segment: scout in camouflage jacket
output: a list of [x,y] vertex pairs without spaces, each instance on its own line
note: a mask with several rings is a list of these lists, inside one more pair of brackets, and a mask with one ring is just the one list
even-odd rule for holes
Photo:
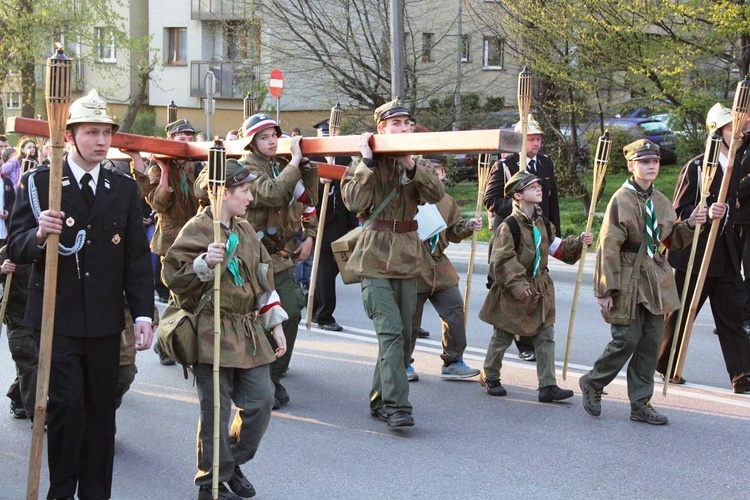
[[[250,224],[241,217],[234,217],[231,229],[222,226],[222,241],[226,243],[229,231],[239,236],[236,253],[243,285],[235,285],[231,275],[226,269],[229,258],[221,266],[221,357],[220,366],[246,369],[271,363],[276,359],[273,349],[263,330],[264,326],[269,329],[287,319],[274,289],[273,274],[270,257]],[[207,248],[214,241],[212,212],[208,210],[193,218],[186,224],[164,259],[162,275],[165,282],[176,297],[180,306],[188,310],[194,310],[203,295],[213,287],[213,275],[202,260]],[[213,364],[213,348],[214,324],[213,301],[209,300],[198,315],[198,363]]]
[[[140,173],[137,169],[131,169],[142,193],[153,210],[158,214],[157,223],[151,243],[152,252],[161,256],[165,255],[168,249],[172,245],[180,230],[198,211],[198,201],[193,189],[197,167],[197,163],[177,160],[168,160],[168,189],[163,189],[160,185],[162,167],[155,163],[149,169],[147,174]],[[181,178],[183,171],[185,176],[184,182]]]
[[467,227],[468,220],[462,219],[460,210],[454,199],[446,193],[441,201],[436,205],[447,226],[445,230],[441,231],[435,250],[430,252],[430,240],[423,242],[435,266],[426,267],[417,280],[417,293],[434,293],[448,288],[459,283],[459,277],[454,267],[444,252],[449,243],[458,243],[473,234],[471,227]]
[[[574,264],[580,257],[582,246],[579,236],[570,236],[563,240],[555,237],[556,229],[550,222],[552,242],[550,242],[541,208],[537,206],[532,220],[526,216],[516,204],[510,216],[517,220],[520,230],[520,239],[517,251],[513,236],[507,223],[500,224],[495,230],[490,243],[489,254],[489,277],[492,283],[479,315],[480,319],[500,329],[515,335],[533,336],[546,327],[555,325],[555,292],[553,283],[547,268],[549,254],[569,264]],[[537,277],[532,277],[535,255],[532,224],[536,226],[540,233],[541,271]],[[521,294],[529,288],[532,293],[532,298],[520,299]]]
[[[607,207],[600,232],[594,276],[594,293],[596,297],[607,297],[618,293],[624,285],[619,281],[625,267],[633,267],[645,230],[645,201],[647,194],[622,185],[612,197]],[[678,309],[680,303],[672,269],[664,256],[656,252],[653,259],[645,258],[641,264],[637,303],[642,305],[653,314],[660,315]],[[662,243],[671,250],[678,250],[690,244],[694,233],[687,219],[678,223],[675,211],[669,199],[654,188],[650,195],[653,201]]]
[[[439,202],[446,192],[429,160],[415,157],[415,176],[410,180],[404,169],[393,159],[377,154],[374,159],[376,166],[371,169],[358,157],[347,168],[341,182],[343,200],[348,209],[357,213],[360,219],[366,220],[395,187],[398,192],[376,218],[380,220],[413,220],[419,204]],[[358,242],[347,265],[347,269],[362,277],[407,279],[416,277],[423,273],[424,266],[431,265],[432,260],[427,249],[420,240],[415,231],[400,233],[389,231],[365,230]]]

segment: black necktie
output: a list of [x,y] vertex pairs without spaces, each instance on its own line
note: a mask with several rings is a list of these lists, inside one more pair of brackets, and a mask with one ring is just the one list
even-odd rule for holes
[[85,173],[81,178],[81,192],[89,210],[93,207],[95,195],[91,186],[90,181],[94,180],[90,173]]
[[535,160],[533,159],[531,159],[528,164],[527,171],[532,174],[534,174],[536,173],[535,168]]

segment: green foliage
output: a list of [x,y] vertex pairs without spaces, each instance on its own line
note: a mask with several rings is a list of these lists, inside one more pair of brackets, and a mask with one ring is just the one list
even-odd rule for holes
[[[416,118],[418,123],[426,127],[431,131],[442,131],[451,130],[454,118],[455,109],[453,95],[442,98],[430,98],[427,106],[416,111]],[[461,130],[469,130],[478,128],[482,121],[486,119],[489,113],[504,109],[504,97],[489,97],[484,104],[480,104],[480,96],[474,93],[462,94],[461,101],[461,111],[463,116]]]
[[145,112],[141,111],[137,115],[130,132],[138,135],[160,137],[166,137],[164,129],[156,125],[156,116],[154,111]]

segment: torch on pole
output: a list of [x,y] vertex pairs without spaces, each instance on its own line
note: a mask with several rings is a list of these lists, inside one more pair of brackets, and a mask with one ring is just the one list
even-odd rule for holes
[[[220,440],[221,422],[220,379],[221,319],[220,306],[222,266],[215,269],[213,289],[214,327],[213,360],[213,395],[214,401],[212,482],[212,499],[217,500],[219,493]],[[212,192],[212,201],[214,243],[222,243],[221,226],[221,214],[226,178],[226,151],[221,140],[217,139],[209,150],[208,159],[209,187]]]
[[[41,461],[47,406],[56,299],[59,234],[49,234],[46,241],[47,248],[45,264],[42,321],[39,351],[36,399],[32,432],[32,442],[27,485],[27,500],[37,500],[38,494]],[[47,60],[46,71],[45,98],[49,124],[50,142],[49,209],[59,212],[61,208],[64,137],[68,112],[71,102],[71,60],[65,56],[63,46],[57,43],[55,54]]]
[[[612,141],[607,131],[599,138],[594,164],[593,181],[591,200],[585,233],[591,232],[599,194],[604,180],[610,156]],[[563,380],[566,380],[571,348],[579,295],[588,247],[584,242],[582,249],[574,291],[566,343],[566,347],[562,374]]]
[[518,104],[522,133],[522,145],[519,157],[519,170],[526,170],[527,144],[526,144],[528,132],[528,116],[530,112],[532,97],[532,76],[528,67],[526,67],[519,73],[518,84]]

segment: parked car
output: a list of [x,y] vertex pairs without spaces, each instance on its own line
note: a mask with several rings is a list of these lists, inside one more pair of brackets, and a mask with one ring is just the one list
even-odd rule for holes
[[618,128],[630,131],[636,136],[640,138],[647,138],[660,146],[661,152],[661,164],[672,164],[676,162],[676,142],[674,134],[665,122],[651,118],[609,118],[604,121],[605,128]]

